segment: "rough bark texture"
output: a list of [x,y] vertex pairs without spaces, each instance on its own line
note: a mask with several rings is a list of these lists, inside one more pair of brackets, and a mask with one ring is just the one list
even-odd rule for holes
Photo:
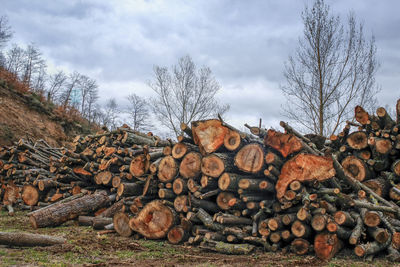
[[69,202],[59,204],[33,212],[30,216],[30,222],[34,228],[40,228],[50,226],[56,226],[61,224],[67,221],[75,218],[84,213],[92,212],[106,205],[109,201],[109,197],[104,193],[96,193],[98,194],[89,195],[73,200]]
[[46,235],[35,234],[19,232],[0,232],[0,245],[15,246],[29,247],[38,246],[49,246],[66,243],[66,239],[59,237],[52,236]]

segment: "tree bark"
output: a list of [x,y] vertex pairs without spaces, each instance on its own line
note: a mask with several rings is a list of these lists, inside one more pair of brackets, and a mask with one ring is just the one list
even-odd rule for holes
[[0,232],[0,245],[15,246],[27,247],[40,246],[49,246],[66,243],[66,239],[59,237],[52,236],[46,235],[35,234],[20,232]]
[[95,194],[84,196],[80,198],[64,203],[57,204],[53,206],[49,206],[31,213],[30,218],[31,225],[35,228],[40,228],[50,226],[56,226],[61,224],[67,221],[75,218],[84,213],[93,212],[109,203],[109,197],[104,192]]

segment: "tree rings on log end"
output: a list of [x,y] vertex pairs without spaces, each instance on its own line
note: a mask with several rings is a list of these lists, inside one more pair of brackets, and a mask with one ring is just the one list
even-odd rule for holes
[[241,138],[239,133],[235,131],[229,130],[229,131],[225,136],[224,141],[224,145],[226,149],[230,151],[234,151],[240,147],[241,143]]
[[162,159],[158,168],[158,177],[161,182],[169,182],[173,180],[176,176],[178,172],[178,168],[177,164],[175,160],[172,156],[167,156],[163,158]]
[[217,178],[218,177],[224,172],[225,168],[225,164],[223,160],[217,156],[213,154],[203,157],[201,165],[201,170],[203,174],[213,177]]
[[37,188],[31,185],[24,185],[22,192],[22,198],[25,204],[31,206],[33,206],[37,204],[39,199],[39,193]]
[[127,214],[122,212],[119,212],[115,214],[113,218],[113,222],[114,228],[119,235],[126,237],[128,237],[132,235],[132,230],[129,225],[129,218]]
[[261,146],[257,144],[248,144],[240,149],[238,153],[236,155],[234,160],[235,162],[235,166],[236,166],[242,171],[249,173],[256,173],[262,171],[264,164],[264,152]]
[[169,229],[174,225],[176,217],[175,213],[172,209],[167,206],[163,205],[161,201],[156,200],[147,204],[140,212],[137,217],[133,218],[129,221],[129,225],[131,229],[141,234],[145,237],[151,239],[157,239],[164,238],[167,234]]
[[360,159],[354,156],[348,156],[342,161],[341,165],[342,165],[346,175],[347,175],[359,181],[364,181],[364,180],[369,178],[369,172],[365,163]]
[[187,179],[191,178],[195,178],[199,176],[201,172],[201,154],[197,152],[188,152],[190,153],[186,154],[181,162],[179,170],[182,177]]

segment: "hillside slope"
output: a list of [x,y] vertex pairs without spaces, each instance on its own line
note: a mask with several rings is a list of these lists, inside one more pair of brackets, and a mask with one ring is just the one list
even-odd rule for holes
[[39,100],[39,97],[32,93],[21,93],[11,88],[14,87],[0,78],[0,145],[9,145],[21,138],[31,138],[34,140],[42,139],[53,146],[62,146],[77,134],[89,133],[89,130],[84,130],[82,126],[75,122],[67,121],[55,115],[52,108]]

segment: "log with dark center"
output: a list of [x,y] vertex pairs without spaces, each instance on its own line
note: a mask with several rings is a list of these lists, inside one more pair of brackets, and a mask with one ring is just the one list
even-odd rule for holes
[[241,139],[241,137],[239,133],[235,131],[231,130],[230,129],[226,135],[225,134],[224,141],[224,146],[227,150],[232,151],[234,151],[238,149],[243,143]]
[[225,171],[232,171],[233,167],[230,156],[227,154],[219,153],[216,153],[209,155],[202,158],[201,165],[201,169],[202,173],[208,176],[217,178]]
[[354,156],[348,156],[342,161],[341,165],[342,165],[346,175],[347,175],[359,181],[363,181],[367,179],[371,176],[370,172],[365,162],[358,158]]
[[346,141],[349,147],[356,150],[360,150],[365,149],[368,145],[368,138],[367,134],[363,131],[357,131],[359,132],[354,132],[349,135],[346,139]]

